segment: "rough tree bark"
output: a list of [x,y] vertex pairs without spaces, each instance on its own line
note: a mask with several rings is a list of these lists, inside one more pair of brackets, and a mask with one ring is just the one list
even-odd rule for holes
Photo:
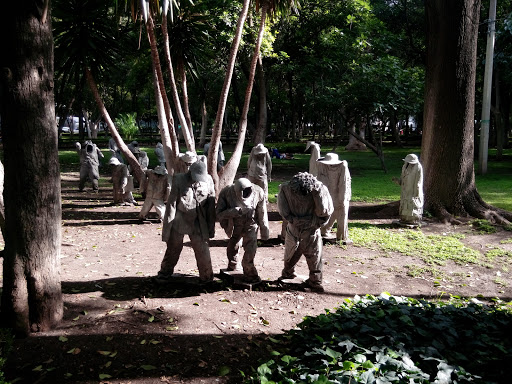
[[474,112],[477,34],[479,21],[480,0],[453,1],[437,0],[427,0],[426,5],[427,27],[427,59],[424,122],[421,156],[424,172],[425,208],[444,222],[458,223],[457,216],[462,217],[470,216],[487,219],[492,222],[507,224],[512,218],[512,214],[486,204],[476,190],[474,168]]
[[53,42],[49,1],[28,1],[2,3],[3,20],[0,24],[0,33],[4,38],[0,62],[1,74],[0,99],[5,168],[5,215],[6,225],[3,267],[2,320],[19,335],[51,329],[61,320],[63,313],[60,272],[61,215],[60,173],[59,168],[54,95]]
[[255,132],[253,140],[253,144],[256,145],[260,143],[265,143],[268,118],[267,117],[267,102],[266,95],[267,91],[265,74],[262,59],[260,55],[257,68],[258,70],[259,96],[258,103],[259,110],[258,115],[258,123]]

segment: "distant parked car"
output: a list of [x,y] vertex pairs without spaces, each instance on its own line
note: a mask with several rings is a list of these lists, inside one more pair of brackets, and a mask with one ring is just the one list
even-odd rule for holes
[[[71,133],[71,129],[74,135],[79,133],[79,117],[77,116],[68,116],[65,120],[64,124],[62,127],[62,133]],[[83,117],[84,127],[85,125],[85,120]]]

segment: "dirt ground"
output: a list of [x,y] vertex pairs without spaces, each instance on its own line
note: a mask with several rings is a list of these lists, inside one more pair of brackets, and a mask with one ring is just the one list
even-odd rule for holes
[[[161,240],[161,224],[155,220],[142,224],[136,219],[140,207],[112,205],[111,188],[101,188],[99,193],[92,193],[89,184],[83,193],[77,192],[78,174],[71,172],[62,174],[63,186],[62,267],[61,272],[65,306],[64,320],[57,329],[16,341],[5,368],[7,380],[21,383],[241,383],[243,372],[248,373],[258,360],[273,348],[274,336],[295,327],[304,316],[314,316],[336,307],[345,299],[367,294],[378,295],[382,292],[420,298],[447,297],[451,294],[488,300],[497,297],[507,301],[512,299],[511,270],[505,265],[488,268],[471,265],[461,266],[450,263],[438,268],[445,272],[445,279],[437,282],[430,274],[415,279],[407,275],[406,264],[423,264],[419,259],[402,255],[385,256],[377,251],[351,246],[344,248],[334,244],[326,244],[324,248],[324,293],[313,293],[299,286],[281,286],[277,281],[282,269],[284,246],[276,237],[281,229],[281,220],[274,203],[269,205],[271,240],[261,243],[255,262],[264,283],[253,289],[239,287],[217,277],[211,286],[203,287],[197,284],[197,271],[193,250],[186,244],[175,272],[181,275],[172,285],[158,286],[151,279],[158,271],[166,246]],[[420,229],[427,233],[465,233],[464,244],[484,252],[491,244],[512,251],[512,245],[499,243],[512,237],[512,232],[500,231],[494,234],[480,235],[467,226],[452,227],[432,222]],[[217,224],[216,237],[210,242],[213,268],[216,273],[227,266],[226,251],[227,237]],[[350,222],[367,221],[378,224],[389,223],[396,219],[393,210],[378,215],[365,213],[365,209],[355,204],[351,207]],[[307,276],[307,266],[303,257],[296,272]]]

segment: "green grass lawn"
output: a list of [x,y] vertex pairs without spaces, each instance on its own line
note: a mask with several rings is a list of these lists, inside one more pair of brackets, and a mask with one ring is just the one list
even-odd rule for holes
[[[336,151],[341,159],[347,160],[352,178],[352,201],[359,202],[383,203],[400,200],[400,187],[392,181],[393,176],[399,179],[403,163],[402,159],[409,153],[420,154],[420,147],[402,148],[385,148],[384,155],[387,174],[382,170],[380,162],[376,155],[371,151],[359,152],[351,152],[340,149]],[[476,175],[476,183],[478,191],[486,202],[506,210],[512,211],[512,150],[506,150],[503,159],[499,162],[495,160],[495,150],[489,150],[488,174],[484,175]],[[294,152],[295,160],[281,160],[273,159],[273,167],[275,174],[287,175],[291,178],[295,173],[308,170],[310,154]],[[59,155],[62,171],[79,170],[79,159],[76,151],[68,150],[61,150]],[[269,202],[275,202],[275,196],[278,192],[279,185],[283,182],[282,178],[269,183]],[[154,147],[142,147],[148,154],[151,165],[157,164],[157,160],[154,151]],[[247,168],[248,152],[242,156],[239,171],[244,172]],[[109,151],[101,149],[105,156],[102,162],[103,166],[107,167],[107,161],[110,157]],[[322,154],[328,153],[328,149],[323,147]],[[231,153],[226,151],[226,158],[229,159]],[[478,165],[475,161],[475,170]]]

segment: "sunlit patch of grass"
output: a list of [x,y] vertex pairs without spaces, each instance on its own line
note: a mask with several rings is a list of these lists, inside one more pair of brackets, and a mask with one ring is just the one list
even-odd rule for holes
[[407,275],[416,278],[425,277],[425,275],[429,275],[433,277],[433,278],[437,280],[442,279],[447,279],[447,274],[433,267],[428,267],[415,265],[414,263],[410,265],[406,265],[407,271]]
[[496,277],[493,281],[495,284],[504,287],[508,287],[508,283],[504,279],[500,277]]
[[496,247],[495,247],[486,252],[485,255],[486,258],[492,261],[496,259],[497,258],[511,258],[512,256],[512,252]]
[[470,225],[480,234],[487,234],[496,233],[498,229],[487,220],[481,219],[475,219],[470,222]]
[[444,265],[447,260],[451,260],[459,264],[473,263],[474,264],[481,264],[481,253],[464,245],[459,238],[449,235],[425,235],[420,230],[397,229],[388,227],[378,226],[367,223],[354,223],[349,226],[349,236],[354,241],[354,245],[380,251],[386,254],[397,252],[406,255],[420,258],[430,265]]

